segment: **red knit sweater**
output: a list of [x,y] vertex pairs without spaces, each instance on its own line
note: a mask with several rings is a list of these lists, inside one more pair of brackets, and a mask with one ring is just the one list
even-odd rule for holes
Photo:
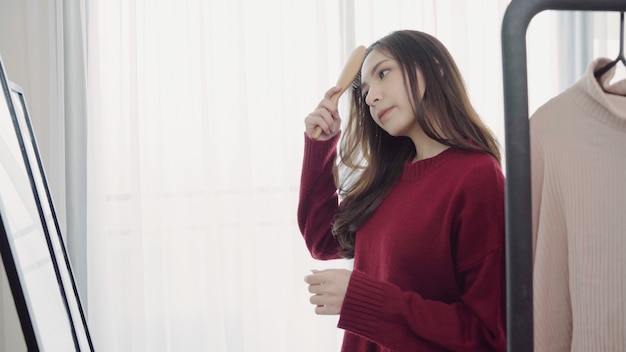
[[[353,270],[337,326],[345,330],[342,351],[505,351],[505,313],[504,208],[504,178],[500,167],[495,159],[486,154],[451,148],[434,157],[407,164],[400,179],[367,222],[357,230]],[[337,244],[331,233],[331,223],[338,209],[338,197],[332,174],[338,137],[325,141],[314,141],[306,137],[298,212],[299,226],[311,255],[317,259],[337,259]]]

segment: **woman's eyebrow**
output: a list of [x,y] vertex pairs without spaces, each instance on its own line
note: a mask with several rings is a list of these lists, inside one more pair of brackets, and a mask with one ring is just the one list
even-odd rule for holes
[[[374,65],[367,76],[373,76],[379,67],[379,66],[385,62],[389,61],[389,59],[383,59]],[[362,90],[364,90],[369,86],[366,81],[362,80],[361,79],[361,84]]]

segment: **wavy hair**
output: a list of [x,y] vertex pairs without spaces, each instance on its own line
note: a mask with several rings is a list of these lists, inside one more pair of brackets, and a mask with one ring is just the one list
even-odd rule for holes
[[[470,101],[460,71],[446,47],[434,37],[426,33],[413,30],[402,30],[393,32],[372,44],[366,51],[366,57],[374,50],[386,53],[395,59],[405,74],[405,85],[412,99],[415,118],[427,136],[438,142],[451,147],[488,153],[500,162],[499,144],[492,133],[481,120]],[[343,182],[336,178],[337,188],[342,199],[339,211],[333,222],[333,233],[338,240],[341,255],[346,258],[353,258],[356,231],[372,214],[400,177],[406,163],[416,156],[415,146],[410,138],[391,136],[374,122],[362,93],[359,75],[352,91],[349,116],[339,149],[339,162],[336,168],[336,175],[342,170],[349,170]],[[417,78],[418,69],[422,74],[427,86],[421,98]]]

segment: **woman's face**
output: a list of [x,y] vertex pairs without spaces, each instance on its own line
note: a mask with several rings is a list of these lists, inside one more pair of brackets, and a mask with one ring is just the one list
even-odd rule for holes
[[[361,84],[365,102],[369,107],[371,116],[378,125],[392,136],[406,136],[410,137],[422,131],[414,115],[412,96],[407,90],[405,83],[406,74],[395,59],[387,54],[378,50],[373,50],[364,60],[361,73]],[[425,84],[421,71],[417,69],[417,80],[419,87],[419,96],[423,96]]]

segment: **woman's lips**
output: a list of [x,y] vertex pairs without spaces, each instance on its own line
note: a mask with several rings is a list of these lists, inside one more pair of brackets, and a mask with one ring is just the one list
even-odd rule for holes
[[393,107],[389,107],[384,109],[379,112],[378,117],[381,121]]

